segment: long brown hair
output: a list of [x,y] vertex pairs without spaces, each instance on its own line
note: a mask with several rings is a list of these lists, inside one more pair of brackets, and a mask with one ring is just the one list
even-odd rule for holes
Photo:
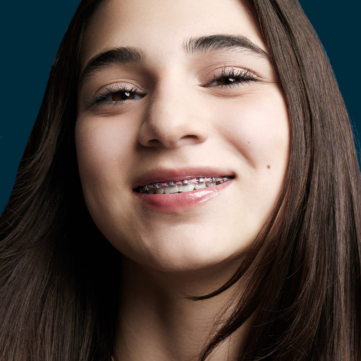
[[[361,359],[361,225],[360,212],[361,198],[360,175],[348,116],[326,55],[313,29],[296,0],[246,0],[247,4],[262,34],[273,61],[288,107],[291,126],[291,152],[285,185],[277,206],[238,271],[230,281],[220,289],[199,299],[211,297],[231,286],[256,262],[252,276],[244,293],[240,295],[234,314],[220,328],[203,353],[202,360],[221,342],[233,333],[253,314],[252,324],[238,360],[260,360],[355,361]],[[80,46],[87,23],[101,0],[82,0],[62,41],[51,71],[43,102],[20,165],[13,191],[0,221],[0,359],[16,361],[32,360],[109,361],[114,348],[118,301],[121,289],[119,269],[120,255],[107,241],[95,226],[85,207],[77,168],[74,134],[76,117]]]

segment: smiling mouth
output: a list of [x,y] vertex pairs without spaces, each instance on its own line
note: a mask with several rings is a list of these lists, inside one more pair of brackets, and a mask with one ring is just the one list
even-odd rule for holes
[[204,188],[217,186],[233,179],[235,177],[227,176],[223,176],[221,177],[200,177],[191,179],[187,179],[178,181],[161,182],[145,185],[137,188],[133,191],[140,193],[149,194],[173,194],[190,192],[196,190]]

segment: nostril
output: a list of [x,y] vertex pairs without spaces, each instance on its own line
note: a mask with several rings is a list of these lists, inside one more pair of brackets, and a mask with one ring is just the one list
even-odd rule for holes
[[202,142],[202,137],[195,135],[189,134],[191,135],[186,135],[180,138],[177,143],[179,145],[196,144],[200,142]]
[[185,136],[184,136],[180,139],[195,139],[199,138],[195,135],[187,135]]

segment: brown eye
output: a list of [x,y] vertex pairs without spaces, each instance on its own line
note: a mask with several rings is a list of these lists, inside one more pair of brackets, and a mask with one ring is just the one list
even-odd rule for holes
[[139,94],[137,97],[137,94],[135,92],[125,91],[119,91],[121,92],[113,93],[111,96],[111,100],[114,101],[122,101],[129,100],[138,99],[140,98]]
[[229,70],[225,69],[223,69],[222,74],[219,76],[214,76],[214,78],[212,82],[207,85],[207,87],[229,87],[251,82],[253,81],[257,81],[257,79],[255,75],[249,71],[247,70],[241,70],[237,71],[234,69]]
[[217,79],[217,84],[220,85],[228,85],[232,84],[237,81],[236,80],[234,77],[224,77],[222,78],[218,80]]
[[146,95],[141,93],[141,94],[136,90],[119,89],[115,90],[109,88],[102,94],[101,94],[94,99],[93,104],[93,105],[97,105],[109,103],[113,103],[115,104],[123,102],[129,100],[138,100],[144,97]]

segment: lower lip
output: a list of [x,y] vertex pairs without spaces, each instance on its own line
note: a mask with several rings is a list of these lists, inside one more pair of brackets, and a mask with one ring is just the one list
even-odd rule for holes
[[136,195],[143,205],[154,211],[166,213],[181,211],[193,208],[207,202],[216,197],[220,195],[223,190],[231,184],[232,180],[223,183],[217,186],[214,186],[188,192],[171,194],[147,194],[135,192]]

